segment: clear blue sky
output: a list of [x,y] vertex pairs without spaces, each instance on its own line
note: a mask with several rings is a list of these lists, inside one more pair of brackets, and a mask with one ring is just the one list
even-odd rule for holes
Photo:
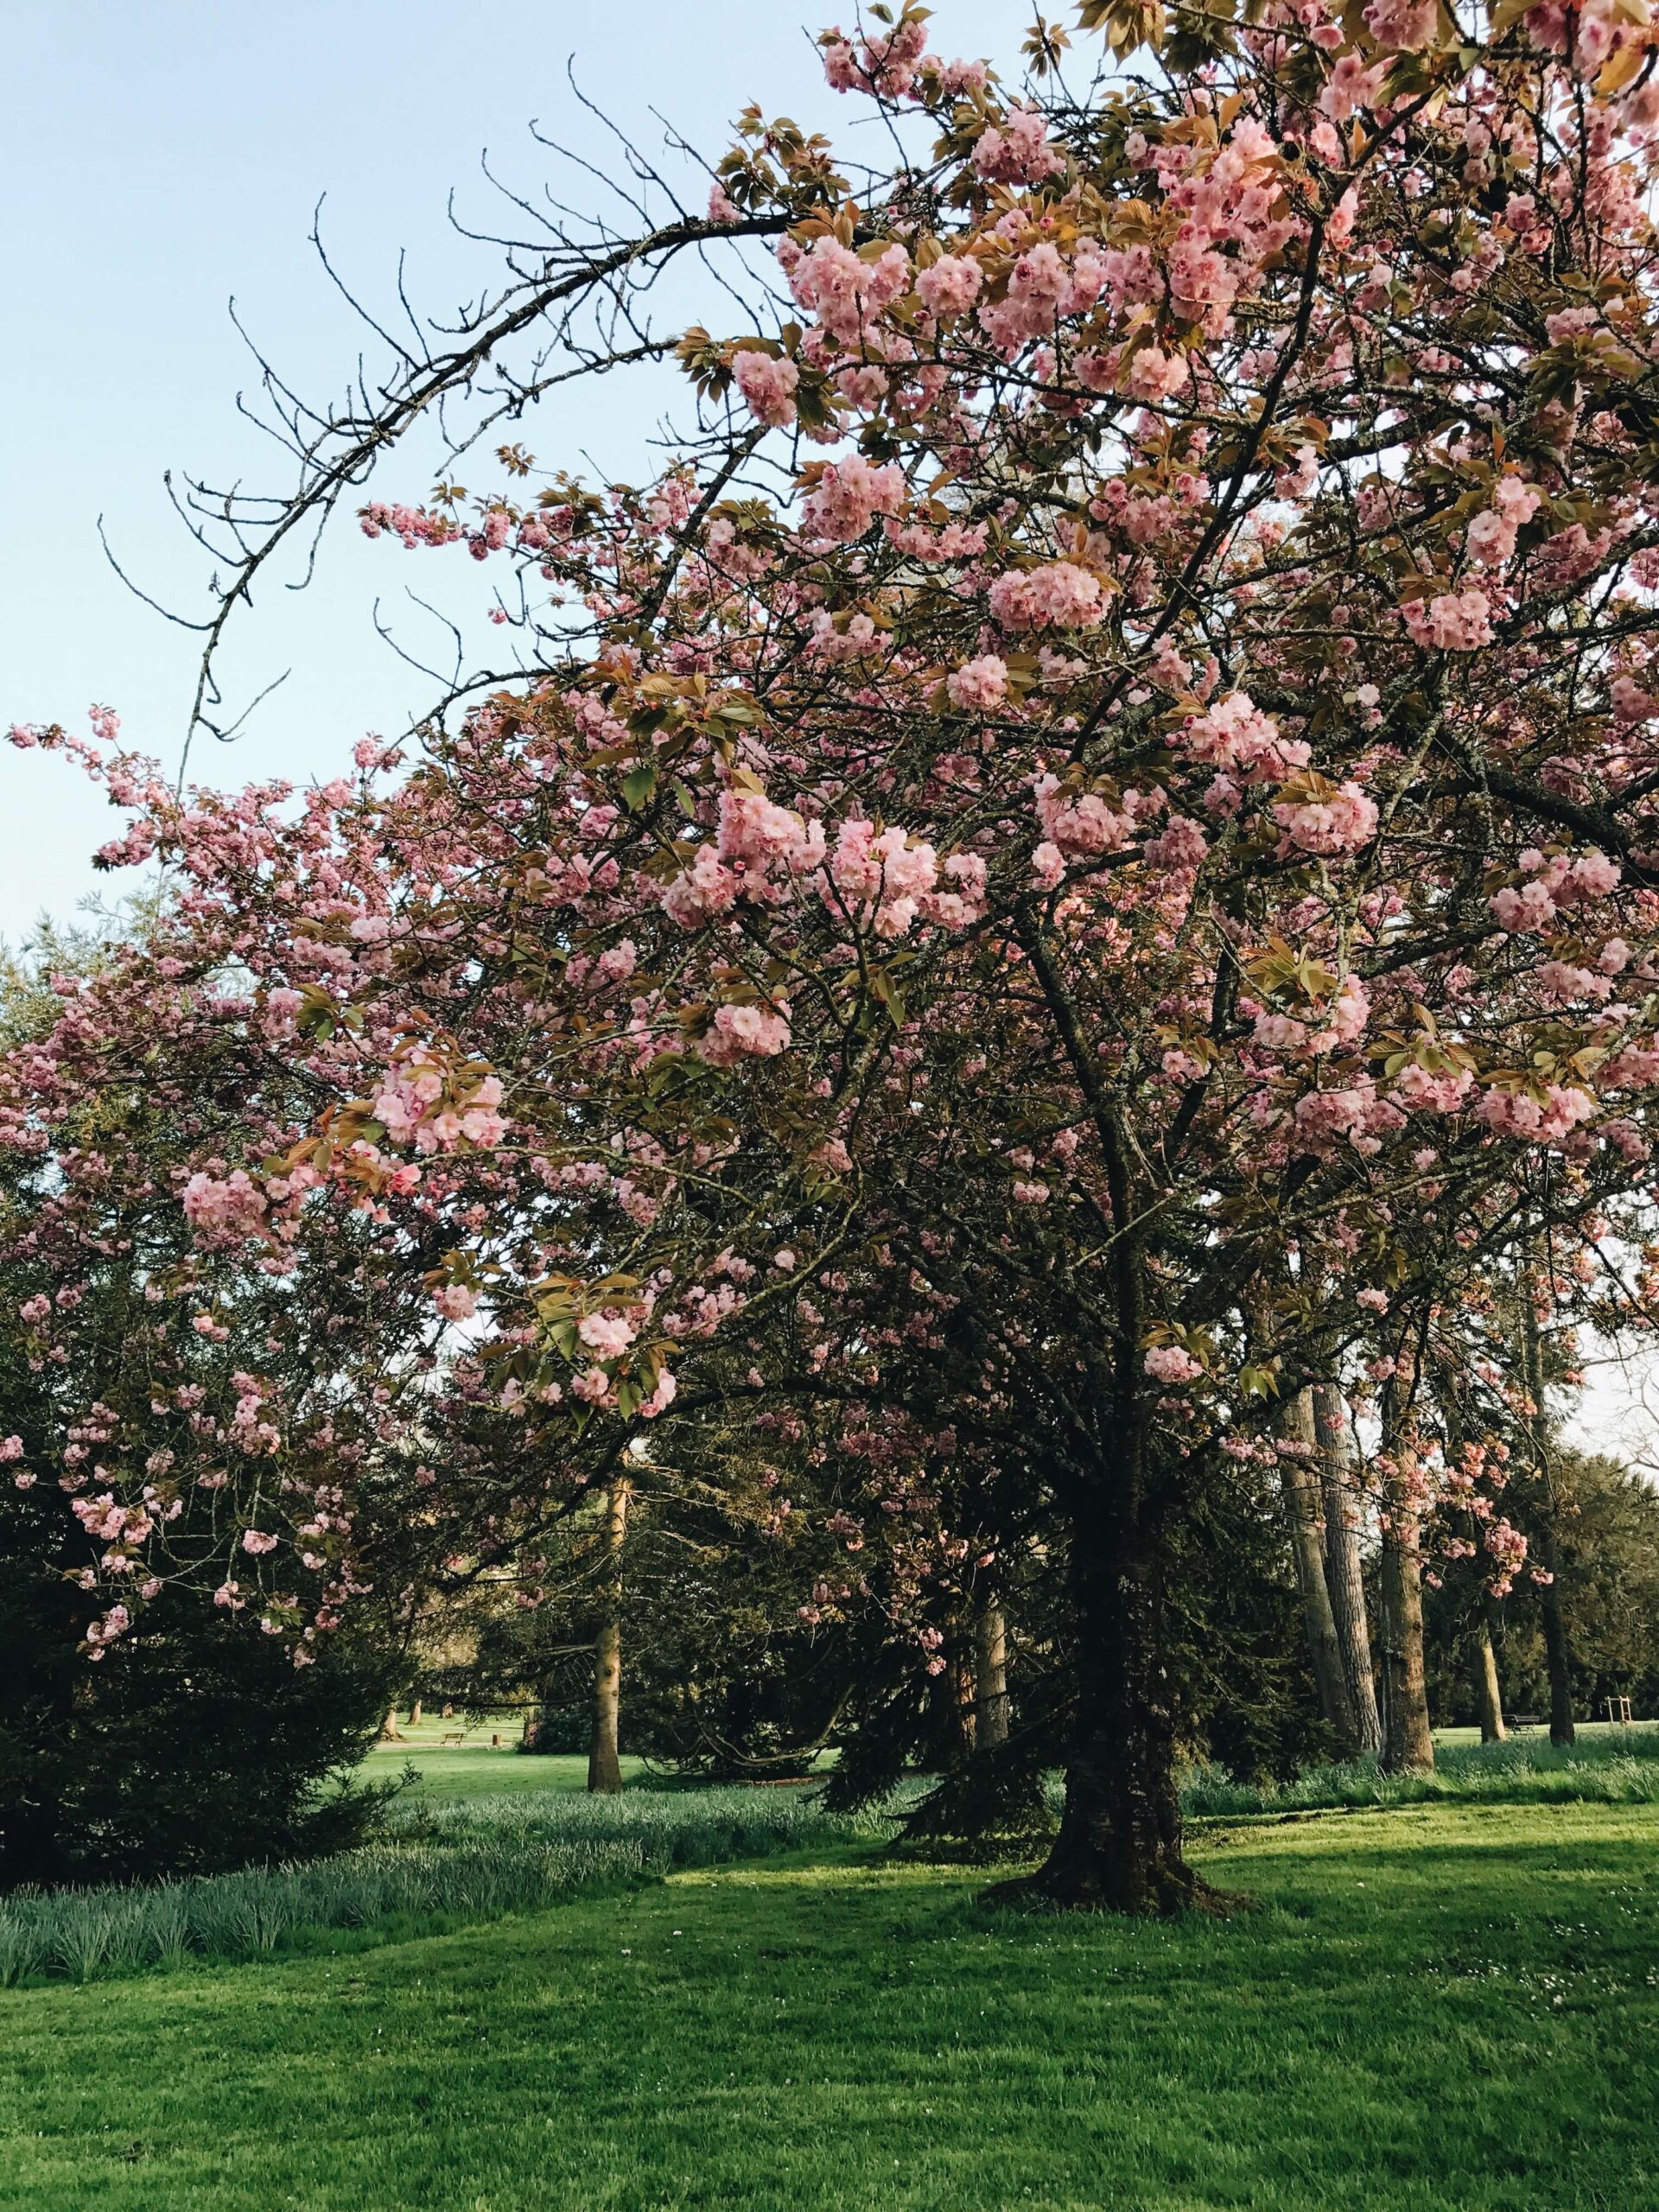
[[[416,307],[439,314],[492,278],[493,257],[448,233],[446,194],[482,225],[496,206],[479,175],[480,152],[518,188],[534,193],[550,166],[526,132],[532,118],[604,168],[612,146],[569,92],[567,57],[587,94],[653,149],[662,139],[653,108],[711,156],[728,143],[728,122],[749,99],[859,141],[853,107],[823,89],[808,35],[837,11],[809,0],[641,0],[610,8],[519,0],[328,0],[246,8],[207,0],[11,0],[6,130],[0,140],[9,331],[0,361],[8,525],[0,537],[0,723],[57,719],[81,728],[90,702],[113,704],[133,742],[175,764],[193,682],[194,641],[134,602],[104,564],[94,527],[101,512],[123,563],[163,601],[199,608],[205,564],[170,517],[161,480],[166,469],[270,484],[268,449],[234,408],[252,367],[225,312],[232,295],[252,333],[304,395],[339,389],[354,365],[360,334],[318,268],[307,238],[318,194],[331,255],[366,299],[385,305],[402,247]],[[401,594],[479,588],[469,564],[367,547],[346,521],[308,594],[270,591],[245,625],[231,671],[249,689],[293,663],[295,673],[233,748],[198,739],[192,772],[219,782],[330,773],[360,734],[396,728],[428,694],[373,636],[370,610],[378,592],[413,644],[419,620]],[[87,860],[115,821],[64,762],[0,748],[0,937],[16,944],[43,910],[66,917],[99,884]],[[652,415],[613,386],[534,420],[524,435],[539,461],[639,472]],[[939,0],[934,43],[1010,64],[1029,15],[1020,0]],[[428,480],[423,455],[387,468],[379,488],[417,496]]]

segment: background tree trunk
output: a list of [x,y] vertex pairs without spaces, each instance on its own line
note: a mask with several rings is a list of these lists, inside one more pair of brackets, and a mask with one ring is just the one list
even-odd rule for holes
[[994,1595],[987,1593],[976,1605],[974,1620],[976,1745],[982,1751],[995,1751],[1007,1743],[1009,1732],[1009,1698],[1007,1690],[1006,1620],[1001,1604]]
[[622,1554],[626,1537],[631,1485],[620,1478],[611,1484],[606,1503],[604,1570],[600,1595],[601,1616],[594,1648],[594,1709],[587,1786],[590,1793],[620,1794],[624,1786],[620,1763],[619,1738],[620,1670],[620,1614],[622,1597]]
[[1360,1498],[1347,1439],[1344,1402],[1335,1384],[1324,1383],[1314,1386],[1315,1436],[1319,1446],[1325,1525],[1325,1558],[1327,1588],[1354,1719],[1357,1747],[1363,1753],[1379,1753],[1382,1744],[1359,1548]]
[[1490,1622],[1483,1616],[1475,1647],[1474,1670],[1482,1743],[1505,1740],[1507,1732],[1503,1716],[1500,1685]]
[[1415,1513],[1398,1478],[1390,1478],[1385,1496],[1386,1518],[1382,1543],[1382,1769],[1389,1773],[1432,1770],[1435,1760],[1426,1695],[1421,1566]]
[[[1560,1748],[1573,1745],[1576,1738],[1568,1637],[1561,1603],[1556,1548],[1552,1529],[1547,1529],[1541,1549],[1545,1568],[1553,1578],[1539,1590],[1550,1695],[1550,1740]],[[1553,1510],[1547,1503],[1546,1513]]]
[[1560,1748],[1575,1742],[1569,1643],[1562,1605],[1554,1522],[1557,1502],[1549,1457],[1549,1427],[1546,1404],[1542,1344],[1532,1293],[1522,1282],[1522,1332],[1525,1386],[1534,1408],[1530,1420],[1532,1459],[1538,1497],[1539,1550],[1542,1567],[1550,1578],[1539,1590],[1550,1695],[1550,1740]]
[[1357,1747],[1357,1724],[1326,1577],[1321,1493],[1316,1447],[1313,1393],[1306,1388],[1283,1407],[1279,1421],[1280,1437],[1294,1449],[1279,1459],[1282,1489],[1311,1658],[1323,1716],[1336,1739],[1340,1757],[1351,1758]]

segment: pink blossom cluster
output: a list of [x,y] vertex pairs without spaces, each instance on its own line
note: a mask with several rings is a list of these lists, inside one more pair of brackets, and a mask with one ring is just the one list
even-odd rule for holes
[[1295,849],[1317,855],[1335,855],[1359,849],[1369,842],[1376,833],[1378,814],[1376,804],[1355,782],[1348,780],[1322,797],[1278,802],[1273,808],[1274,817],[1285,833],[1283,849]]
[[[1517,886],[1503,886],[1488,901],[1499,926],[1510,934],[1545,930],[1560,911],[1608,896],[1620,884],[1621,865],[1599,851],[1577,856],[1561,854],[1547,856],[1535,849],[1521,855],[1519,866],[1527,880]],[[1624,962],[1616,952],[1609,973],[1617,973]],[[1628,950],[1618,939],[1609,944],[1619,945],[1627,960]]]
[[1070,264],[1053,244],[1045,241],[1030,249],[1015,262],[1003,297],[981,308],[978,321],[990,340],[1012,359],[1026,341],[1052,337],[1059,321],[1086,312],[1096,305],[1108,281],[1109,264],[1091,241],[1081,244]]
[[1550,1084],[1541,1086],[1537,1095],[1529,1090],[1511,1090],[1493,1086],[1484,1090],[1474,1110],[1478,1118],[1495,1133],[1545,1144],[1560,1144],[1577,1128],[1594,1116],[1596,1107],[1593,1096],[1578,1087]]
[[453,1149],[464,1143],[484,1150],[500,1144],[505,1134],[506,1122],[499,1110],[504,1091],[499,1077],[467,1067],[451,1073],[423,1047],[410,1047],[387,1071],[372,1101],[373,1112],[393,1144],[410,1146],[423,1155]]
[[826,900],[844,905],[858,920],[867,922],[877,936],[892,940],[906,936],[918,916],[920,901],[934,889],[939,873],[935,849],[924,842],[912,843],[903,830],[896,827],[878,832],[871,820],[852,817],[842,823],[827,869]]
[[1306,765],[1312,750],[1304,741],[1282,739],[1275,720],[1258,709],[1247,693],[1235,690],[1187,722],[1178,734],[1179,741],[1193,759],[1228,772],[1230,791],[1233,775],[1246,785],[1283,780]]
[[966,712],[989,712],[1001,705],[1007,696],[1008,674],[1007,662],[995,654],[986,654],[970,660],[947,676],[946,690],[951,704]]
[[991,586],[988,601],[994,619],[1007,631],[1020,632],[1049,628],[1083,629],[1096,626],[1103,618],[1106,597],[1098,578],[1073,563],[1062,560],[1028,570],[1009,570],[998,576]]
[[717,1007],[709,1026],[696,1043],[696,1052],[707,1065],[718,1069],[730,1069],[747,1058],[774,1057],[785,1051],[791,1039],[787,1003],[779,1001],[772,1007],[747,1003],[725,1003]]
[[1103,797],[1094,792],[1070,793],[1051,771],[1038,780],[1034,793],[1035,810],[1046,842],[1062,861],[1092,858],[1120,850],[1128,843],[1135,825],[1135,817],[1126,805],[1116,808]]
[[824,465],[817,481],[802,503],[803,523],[811,535],[834,543],[849,543],[861,537],[877,515],[897,516],[902,512],[908,494],[902,470],[895,462],[875,466],[856,453]]
[[925,305],[935,315],[942,318],[966,313],[978,297],[983,283],[983,273],[979,261],[969,254],[947,254],[920,272],[916,280],[916,291]]
[[1179,1345],[1153,1346],[1146,1352],[1143,1362],[1144,1372],[1157,1380],[1170,1384],[1185,1383],[1197,1379],[1204,1371],[1200,1363]]
[[1486,568],[1500,568],[1514,556],[1519,529],[1533,518],[1541,502],[1541,493],[1514,474],[1501,477],[1494,489],[1492,506],[1475,517],[1465,535],[1470,556]]
[[200,1172],[191,1176],[182,1192],[183,1211],[197,1231],[213,1241],[225,1241],[258,1234],[264,1225],[267,1211],[266,1198],[244,1170],[237,1169],[223,1178]]
[[801,307],[817,316],[825,330],[842,346],[855,345],[877,322],[883,310],[909,290],[912,272],[909,257],[901,245],[893,243],[868,259],[826,232],[788,269],[788,280],[794,297]]
[[1484,591],[1471,586],[1462,591],[1408,601],[1402,608],[1406,626],[1413,640],[1423,648],[1470,652],[1492,643],[1491,605]]
[[799,384],[799,371],[792,361],[750,346],[738,352],[734,361],[734,378],[755,420],[768,427],[783,428],[794,422],[797,416],[796,393]]
[[987,181],[1011,184],[1036,184],[1065,170],[1065,157],[1049,141],[1042,114],[1033,109],[1015,105],[1002,119],[1001,127],[990,126],[982,132],[974,149],[973,165],[978,175]]

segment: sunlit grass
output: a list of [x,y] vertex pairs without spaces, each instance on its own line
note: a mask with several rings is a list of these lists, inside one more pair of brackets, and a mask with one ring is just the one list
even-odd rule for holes
[[1554,2212],[1659,2203],[1659,1886],[1653,1882],[1659,1812],[1647,1806],[1475,1804],[1402,1808],[1206,1834],[1197,1851],[1211,1879],[1255,1892],[1262,1909],[1235,1922],[1164,1924],[986,1913],[973,1903],[978,1873],[879,1859],[863,1845],[674,1876],[664,1884],[380,1949],[16,1992],[0,2001],[0,2203],[40,2212],[655,2212],[732,2206],[747,2212]]

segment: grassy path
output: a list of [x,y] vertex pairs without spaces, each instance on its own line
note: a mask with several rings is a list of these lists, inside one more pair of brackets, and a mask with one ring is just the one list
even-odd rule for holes
[[679,1876],[662,1887],[381,1949],[20,1992],[0,1999],[0,2206],[37,2212],[629,2212],[693,2205],[778,2212],[1206,2211],[1213,2207],[1511,2212],[1659,2205],[1659,1813],[1649,1807],[1503,1807],[1339,1815],[1232,1832],[1202,1847],[1211,1877],[1255,1890],[1263,1910],[1229,1925],[1151,1926],[984,1916],[957,1872],[880,1863],[861,1851]]

